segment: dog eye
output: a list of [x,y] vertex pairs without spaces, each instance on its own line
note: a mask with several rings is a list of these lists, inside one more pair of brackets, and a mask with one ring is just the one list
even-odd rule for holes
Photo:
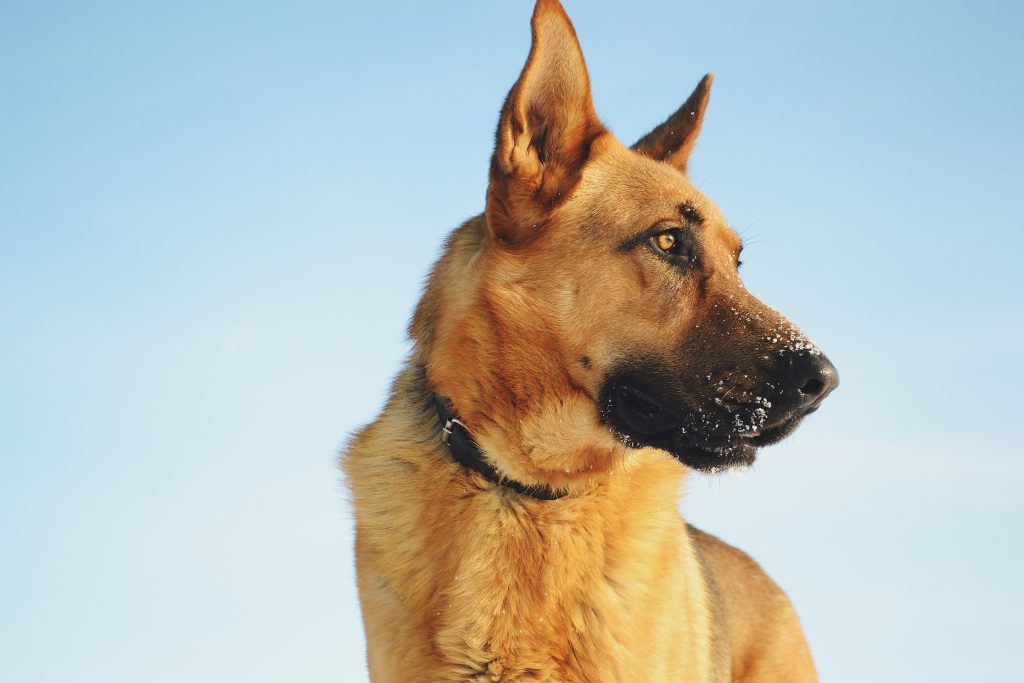
[[679,229],[673,228],[674,229],[665,230],[656,234],[652,238],[654,245],[660,250],[666,253],[677,255],[680,253],[681,245],[681,237]]

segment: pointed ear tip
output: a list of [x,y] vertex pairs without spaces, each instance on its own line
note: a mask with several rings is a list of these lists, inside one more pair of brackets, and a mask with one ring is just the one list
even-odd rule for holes
[[708,72],[702,78],[699,85],[704,89],[709,89],[714,81],[714,72]]
[[[535,35],[543,28],[549,30],[553,29],[557,32],[568,30],[575,34],[571,19],[559,0],[537,0],[531,20],[531,26]],[[555,20],[550,22],[547,20]]]
[[535,9],[553,9],[562,7],[560,0],[537,0],[536,2]]
[[537,0],[530,24],[535,48],[540,41],[553,45],[564,39],[570,43],[578,43],[575,29],[570,18],[559,0]]
[[535,6],[533,16],[534,20],[543,15],[553,12],[567,15],[559,0],[537,0]]

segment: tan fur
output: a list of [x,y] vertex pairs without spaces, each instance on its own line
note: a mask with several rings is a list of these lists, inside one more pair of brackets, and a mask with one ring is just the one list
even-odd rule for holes
[[[735,270],[739,241],[714,207],[681,173],[703,117],[709,78],[680,110],[696,122],[670,140],[653,132],[637,150],[626,148],[604,129],[593,112],[583,59],[570,23],[556,0],[539,0],[534,17],[534,45],[523,73],[502,109],[485,212],[455,230],[432,274],[411,326],[414,348],[380,417],[354,437],[342,459],[356,516],[356,559],[371,678],[376,682],[469,681],[659,682],[664,681],[814,681],[814,669],[795,614],[787,599],[753,561],[735,549],[686,526],[676,510],[685,468],[655,448],[627,448],[602,421],[597,405],[601,377],[629,351],[671,359],[670,349],[699,326],[717,330],[726,308],[750,315],[749,335],[789,323],[746,292]],[[682,202],[699,207],[704,217],[702,281],[676,279],[655,259],[617,248],[632,233],[673,218]],[[493,484],[457,464],[442,444],[431,394],[447,395],[491,464],[511,479],[566,489],[568,496],[554,501],[537,500]]]

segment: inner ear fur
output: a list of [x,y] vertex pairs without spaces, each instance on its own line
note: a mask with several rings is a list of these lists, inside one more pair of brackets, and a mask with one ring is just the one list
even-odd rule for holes
[[695,146],[702,124],[709,97],[714,74],[708,73],[701,80],[683,105],[664,122],[642,138],[633,146],[634,150],[654,159],[667,162],[685,172],[690,154]]
[[502,242],[517,243],[525,241],[542,227],[553,208],[572,190],[589,155],[591,143],[605,130],[594,112],[586,66],[573,26],[558,0],[538,0],[532,19],[532,44],[530,53],[521,75],[509,93],[501,110],[490,171],[486,215],[492,233]]

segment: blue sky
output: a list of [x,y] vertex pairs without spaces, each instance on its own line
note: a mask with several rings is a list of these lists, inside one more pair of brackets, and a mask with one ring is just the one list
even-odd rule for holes
[[[529,1],[499,3],[5,3],[0,9],[0,534],[0,679],[7,681],[365,681],[351,554],[351,520],[334,457],[347,434],[374,416],[405,351],[404,325],[446,231],[481,209],[496,111],[529,51]],[[995,680],[1012,676],[1024,620],[1020,421],[1024,277],[1021,273],[1024,91],[1021,5],[1014,3],[787,3],[569,2],[588,62],[599,115],[625,141],[632,141],[675,109],[706,70],[717,74],[711,104],[690,173],[748,240],[743,274],[750,289],[794,319],[826,350],[841,372],[842,386],[803,428],[744,475],[691,479],[682,507],[687,518],[749,551],[785,587],[797,605],[825,681]]]

